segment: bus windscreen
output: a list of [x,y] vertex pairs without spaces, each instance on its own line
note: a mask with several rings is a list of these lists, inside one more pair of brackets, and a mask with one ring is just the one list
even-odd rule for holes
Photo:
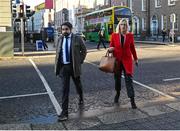
[[131,11],[129,8],[116,8],[115,11],[114,16],[115,14],[114,19],[114,24],[118,24],[118,22],[119,22],[121,18],[128,18],[130,20],[132,16]]
[[131,10],[128,8],[115,8],[115,15],[129,16],[131,16]]

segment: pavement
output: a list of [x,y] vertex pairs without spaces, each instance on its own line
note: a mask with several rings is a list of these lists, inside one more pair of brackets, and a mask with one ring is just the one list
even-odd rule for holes
[[[78,108],[78,112],[70,114],[68,121],[42,124],[31,123],[11,124],[1,124],[0,127],[1,130],[81,130],[79,129],[86,130],[180,130],[180,99],[177,97],[175,101],[173,98],[161,98],[164,99],[168,99],[168,101],[160,104],[150,104],[147,106],[143,106],[139,103],[137,109],[130,109],[130,103],[125,104],[121,105],[121,100],[119,104],[113,104],[113,100],[111,106],[106,107],[103,109],[94,109],[86,111],[83,110],[83,106]],[[170,45],[147,45],[139,44],[137,48],[143,48],[148,50],[150,49],[163,50],[180,51],[180,45],[168,46]],[[49,51],[27,52],[24,57],[39,57],[39,54],[41,54],[41,57],[47,57],[50,55],[54,55],[54,48],[52,44],[48,44],[49,48]],[[87,44],[88,52],[96,51],[96,45]],[[18,58],[22,58],[21,52],[16,52],[14,59]],[[147,103],[148,105],[148,100]]]

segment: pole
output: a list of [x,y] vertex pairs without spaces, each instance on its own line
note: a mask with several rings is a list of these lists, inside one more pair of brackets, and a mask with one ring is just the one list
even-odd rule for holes
[[151,32],[151,14],[150,16],[151,9],[150,11],[151,6],[151,2],[152,1],[148,0],[146,4],[147,6],[147,35],[150,36]]
[[56,21],[56,0],[52,1],[54,2],[54,43],[53,47],[56,47],[57,42],[58,38],[57,24]]
[[176,22],[172,21],[172,44],[174,44],[174,23]]
[[34,32],[34,19],[33,15],[31,19],[32,21],[32,32]]
[[23,16],[21,19],[21,44],[22,54],[24,57],[24,27]]

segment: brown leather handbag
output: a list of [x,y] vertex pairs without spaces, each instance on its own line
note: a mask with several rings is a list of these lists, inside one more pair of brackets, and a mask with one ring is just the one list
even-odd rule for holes
[[113,53],[110,53],[107,51],[105,56],[102,57],[100,61],[99,68],[101,71],[108,73],[114,73],[116,59],[113,55]]

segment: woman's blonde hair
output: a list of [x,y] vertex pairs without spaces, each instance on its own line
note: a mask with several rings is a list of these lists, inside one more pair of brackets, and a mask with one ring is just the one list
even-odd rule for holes
[[128,30],[128,25],[129,27],[127,19],[123,18],[122,18],[119,22],[116,28],[116,33],[120,33],[121,31],[120,29],[120,25],[121,23],[125,23],[127,28],[127,32]]

